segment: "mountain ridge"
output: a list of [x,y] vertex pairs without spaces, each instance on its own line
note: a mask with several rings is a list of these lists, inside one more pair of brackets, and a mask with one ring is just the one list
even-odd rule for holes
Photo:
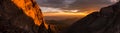
[[83,18],[84,19],[79,20],[67,29],[62,32],[63,33],[120,33],[119,29],[120,31],[120,26],[119,28],[120,24],[120,17],[119,19],[120,15],[120,11],[119,13],[120,9],[119,11],[120,7],[120,1],[118,2],[117,3],[110,6],[106,7],[100,9],[100,12],[94,12],[90,14]]

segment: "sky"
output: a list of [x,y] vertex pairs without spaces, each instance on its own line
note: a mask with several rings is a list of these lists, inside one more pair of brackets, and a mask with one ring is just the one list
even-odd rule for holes
[[41,9],[42,9],[43,12],[80,12],[93,11],[98,11],[100,8],[108,6],[117,2],[119,1],[117,0],[36,0],[38,4],[39,4]]

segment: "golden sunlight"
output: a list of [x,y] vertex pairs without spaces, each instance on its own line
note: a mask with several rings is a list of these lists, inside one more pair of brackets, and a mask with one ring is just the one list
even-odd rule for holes
[[81,13],[83,12],[75,13],[71,13],[61,12],[59,13],[43,13],[44,16],[53,16],[62,15],[60,16],[67,15],[78,15],[85,16],[89,14],[85,13]]
[[[24,13],[34,19],[34,23],[39,26],[41,25],[42,21],[44,21],[43,17],[43,16],[40,9],[38,5],[36,3],[34,7],[32,7],[33,3],[31,3],[31,0],[25,0],[27,1],[23,0],[12,0],[18,7],[22,9]],[[48,25],[46,23],[45,25],[48,30]],[[44,23],[46,22],[42,22]],[[34,3],[34,0],[33,1]],[[38,15],[40,16],[37,16]]]

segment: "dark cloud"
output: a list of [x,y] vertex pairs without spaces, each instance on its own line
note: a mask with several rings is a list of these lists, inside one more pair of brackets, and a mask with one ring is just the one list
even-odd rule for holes
[[111,0],[35,0],[41,5],[39,6],[46,7],[51,7],[55,8],[68,9],[75,9],[80,10],[78,9],[84,10],[92,8],[94,9],[95,7],[95,9],[98,8],[111,4],[112,2],[109,1]]
[[36,0],[40,6],[47,7],[55,7],[53,8],[63,7],[64,6],[63,3],[64,0]]

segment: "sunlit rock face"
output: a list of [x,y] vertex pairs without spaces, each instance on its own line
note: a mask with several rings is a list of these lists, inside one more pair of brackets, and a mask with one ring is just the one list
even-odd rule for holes
[[[42,32],[47,33],[47,23],[46,25],[43,19],[42,13],[41,13],[40,9],[34,0],[0,0],[0,33],[42,33],[38,31],[40,30],[43,31],[41,29],[45,30]],[[44,27],[41,27],[41,23],[42,25]]]
[[120,1],[118,2],[117,3],[107,7],[101,8],[100,12],[94,12],[90,14],[83,18],[84,19],[79,20],[70,27],[61,33],[120,33]]
[[[13,0],[11,1],[15,3],[15,5],[16,5],[23,10],[24,13],[29,16],[33,18],[36,25],[40,25],[43,20],[43,17],[41,11],[39,7],[35,1],[36,0]],[[46,25],[46,27],[47,27],[47,26]]]

